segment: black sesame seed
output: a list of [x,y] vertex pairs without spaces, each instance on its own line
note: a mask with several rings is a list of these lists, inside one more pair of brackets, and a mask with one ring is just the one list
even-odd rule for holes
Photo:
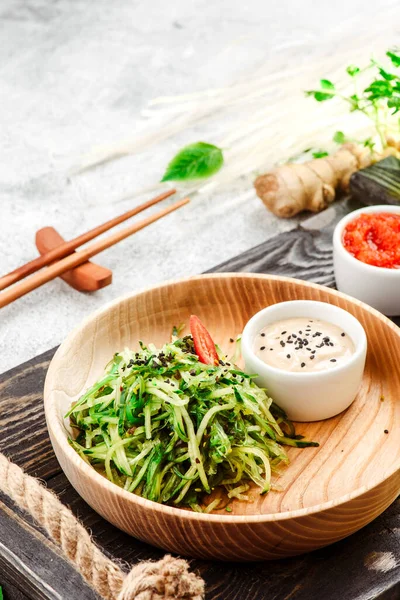
[[336,360],[337,359],[334,358],[330,359],[330,362],[336,362]]
[[289,355],[288,353],[287,358],[290,359],[291,357],[290,353]]
[[388,434],[389,432],[386,428],[384,431],[385,434]]
[[260,349],[261,350],[265,350],[265,346],[261,346]]
[[313,350],[311,353],[314,355],[316,352],[316,350]]
[[266,334],[264,333],[259,334],[263,337],[265,337]]
[[312,360],[316,357],[313,355],[312,355],[310,356],[310,360]]
[[300,329],[298,333],[301,334],[302,334],[302,331]]
[[231,337],[229,341],[231,342],[229,343],[231,343],[235,342],[234,341],[233,337],[232,339]]
[[273,348],[270,348],[270,351],[273,351]]
[[297,335],[293,333],[292,336],[293,338],[297,338]]
[[288,344],[292,344],[293,342],[293,340],[288,339],[286,343]]
[[283,335],[287,333],[287,331],[283,331],[282,330],[281,335]]
[[302,369],[304,366],[305,368],[305,364],[303,361],[301,364]]
[[342,334],[341,332],[341,336],[344,337],[345,335],[344,331]]
[[285,342],[281,341],[280,340],[280,345],[283,347],[285,347]]

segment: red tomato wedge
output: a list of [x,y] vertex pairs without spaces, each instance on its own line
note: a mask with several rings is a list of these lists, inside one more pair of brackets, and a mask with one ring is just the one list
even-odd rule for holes
[[215,345],[211,336],[199,318],[195,315],[191,315],[189,324],[194,343],[195,351],[201,363],[213,365],[218,365],[219,361]]

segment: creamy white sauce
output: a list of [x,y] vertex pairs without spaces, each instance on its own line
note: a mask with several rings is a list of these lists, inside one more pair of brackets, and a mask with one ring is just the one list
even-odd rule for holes
[[268,365],[287,371],[298,372],[312,372],[330,369],[347,362],[355,351],[354,343],[348,334],[341,328],[328,322],[308,317],[301,317],[281,320],[270,324],[263,328],[256,337],[254,348],[256,355]]

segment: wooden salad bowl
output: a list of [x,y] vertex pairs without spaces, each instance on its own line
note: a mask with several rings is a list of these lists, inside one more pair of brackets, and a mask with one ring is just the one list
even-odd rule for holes
[[[117,300],[87,318],[61,345],[51,362],[46,379],[44,397],[46,418],[53,447],[62,468],[73,486],[92,508],[120,529],[150,544],[184,555],[225,560],[247,561],[287,557],[314,550],[337,541],[360,529],[379,515],[395,500],[400,491],[400,329],[384,316],[361,302],[319,285],[282,277],[247,274],[218,274],[201,276],[164,284]],[[197,314],[226,353],[232,355],[231,338],[236,338],[252,315],[268,304],[295,299],[309,299],[329,302],[347,310],[359,319],[366,331],[368,340],[368,356],[362,386],[356,399],[349,409],[338,416],[325,421],[297,424],[297,432],[321,444],[318,448],[288,449],[291,464],[284,468],[278,482],[281,489],[260,497],[256,489],[251,492],[252,501],[233,501],[231,514],[223,510],[207,514],[158,504],[123,490],[99,474],[77,454],[67,441],[69,424],[63,417],[70,406],[100,375],[113,354],[126,346],[135,348],[139,339],[160,346],[170,339],[172,326],[187,322],[191,313]]]

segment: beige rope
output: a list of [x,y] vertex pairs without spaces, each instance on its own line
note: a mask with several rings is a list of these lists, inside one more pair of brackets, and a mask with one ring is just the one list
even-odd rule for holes
[[160,600],[165,599],[188,600],[201,600],[204,595],[204,581],[188,570],[188,564],[185,560],[174,558],[168,555],[158,562],[143,562],[135,565],[127,575],[116,563],[106,557],[92,541],[89,534],[67,507],[62,504],[54,493],[45,488],[40,481],[24,473],[22,469],[0,454],[0,490],[7,494],[19,507],[27,511],[47,532],[52,539],[60,546],[67,557],[91,586],[106,600]]

